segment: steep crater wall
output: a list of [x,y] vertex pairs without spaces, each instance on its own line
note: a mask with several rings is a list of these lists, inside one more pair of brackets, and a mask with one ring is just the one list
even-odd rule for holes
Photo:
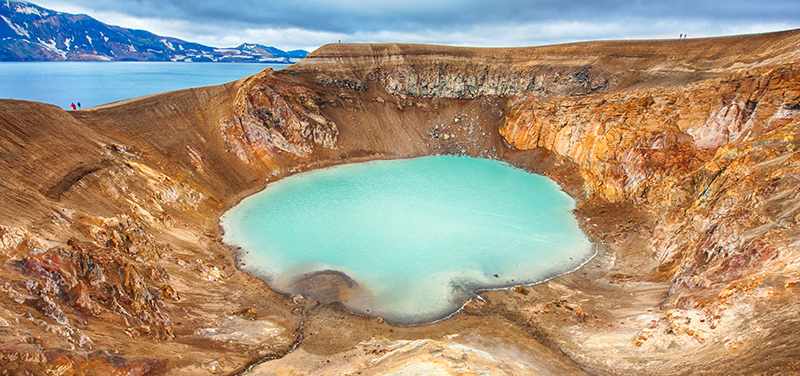
[[[534,373],[536,363],[552,372],[657,374],[668,368],[679,373],[737,371],[743,361],[752,372],[789,370],[795,366],[798,269],[797,135],[800,118],[798,31],[701,40],[603,42],[519,49],[480,49],[410,45],[327,45],[293,67],[277,72],[267,71],[227,85],[166,93],[72,113],[30,102],[0,101],[3,181],[0,236],[3,263],[0,354],[8,369],[43,373],[67,367],[74,370],[217,373],[275,366],[301,373],[304,362],[321,354],[331,357],[373,344],[371,338],[386,338],[385,352],[404,349],[376,363],[377,353],[353,363],[353,370],[429,361],[430,348],[477,346],[499,357],[497,364],[516,364],[515,373]],[[335,164],[447,153],[499,159],[554,178],[580,203],[576,214],[601,251],[596,261],[573,273],[540,285],[486,293],[449,320],[424,328],[393,328],[377,320],[345,315],[333,305],[313,308],[303,296],[287,297],[270,292],[260,281],[236,269],[236,254],[221,244],[217,218],[240,199],[289,174]],[[501,345],[485,347],[499,336],[509,339]],[[423,347],[398,346],[424,338]],[[474,365],[471,355],[453,357]]]

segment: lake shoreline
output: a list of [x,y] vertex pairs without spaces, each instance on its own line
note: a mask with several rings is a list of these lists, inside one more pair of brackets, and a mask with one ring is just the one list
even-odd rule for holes
[[81,110],[125,100],[169,91],[228,83],[267,69],[279,70],[291,66],[290,64],[238,63],[212,63],[154,62],[113,62],[43,61],[41,62],[0,62],[0,81],[3,85],[0,89],[0,98],[32,101],[56,105],[65,110],[71,110],[71,104],[81,104]]
[[[337,270],[360,282],[357,286],[329,292],[337,296],[350,297],[342,301],[349,311],[372,317],[380,316],[388,322],[399,325],[423,325],[449,316],[480,290],[500,289],[518,285],[532,285],[579,267],[587,258],[579,244],[591,248],[571,212],[575,202],[556,183],[543,175],[535,174],[489,159],[443,156],[429,156],[409,159],[341,165],[287,177],[225,212],[220,223],[224,232],[224,243],[236,248],[241,268],[263,278],[276,290],[293,295],[295,279],[325,270]],[[422,305],[417,301],[434,292],[441,295]],[[405,293],[431,283],[412,297]],[[451,233],[468,227],[470,235]],[[439,258],[448,260],[438,269],[434,266]],[[387,277],[392,281],[391,286],[381,284]],[[303,236],[290,236],[302,228]],[[304,295],[317,295],[303,287]],[[321,296],[329,304],[337,299]],[[441,313],[430,311],[441,304]],[[389,258],[391,267],[381,265]]]

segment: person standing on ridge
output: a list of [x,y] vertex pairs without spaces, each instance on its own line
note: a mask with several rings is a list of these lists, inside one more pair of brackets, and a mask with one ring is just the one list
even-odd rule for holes
[[76,110],[76,105],[73,101],[70,105],[71,105],[72,110]]
[[81,107],[81,103],[79,101],[77,104],[77,107],[80,111]]

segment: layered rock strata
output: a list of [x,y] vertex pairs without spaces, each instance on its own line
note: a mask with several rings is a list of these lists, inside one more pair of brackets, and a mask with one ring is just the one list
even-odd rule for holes
[[[800,31],[697,40],[599,42],[516,49],[480,49],[414,45],[325,45],[297,65],[278,72],[268,70],[231,84],[166,93],[75,112],[30,102],[0,100],[0,199],[0,259],[5,267],[0,277],[0,367],[8,373],[114,374],[383,374],[391,372],[521,374],[660,374],[789,373],[797,370],[798,264],[798,133],[800,129]],[[579,202],[575,213],[598,248],[598,257],[576,272],[537,285],[483,293],[450,319],[421,327],[392,327],[381,320],[350,315],[335,304],[317,305],[301,294],[291,297],[274,293],[261,281],[236,269],[236,252],[220,244],[219,216],[242,198],[289,174],[335,164],[446,153],[498,159],[552,177]]]

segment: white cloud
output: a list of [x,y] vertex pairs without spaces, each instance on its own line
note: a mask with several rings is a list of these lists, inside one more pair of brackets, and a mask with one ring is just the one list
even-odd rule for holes
[[780,23],[756,23],[752,24],[730,25],[722,28],[724,35],[753,34],[756,33],[762,33],[787,30],[798,28],[798,24]]
[[206,30],[206,32],[183,30],[181,38],[213,46],[223,46],[230,47],[245,43],[256,43],[275,47],[286,50],[302,49],[311,51],[324,44],[346,39],[347,35],[337,33],[321,32],[293,28],[285,29],[266,28],[262,29],[255,29],[251,28],[241,29],[222,28],[221,30]]
[[[382,42],[425,43],[470,46],[531,46],[589,40],[675,38],[682,33],[688,33],[690,37],[714,36],[774,31],[800,27],[800,19],[796,23],[755,21],[734,17],[726,20],[700,16],[687,18],[629,15],[622,22],[612,11],[587,19],[565,20],[564,14],[556,21],[541,18],[525,22],[511,20],[501,23],[472,23],[456,24],[445,22],[433,24],[428,28],[420,28],[417,20],[391,19],[374,31],[369,28],[358,30],[358,23],[347,25],[354,32],[316,31],[299,26],[281,27],[266,25],[262,28],[236,20],[192,21],[188,19],[139,17],[116,11],[99,11],[61,0],[43,0],[36,2],[42,6],[67,13],[85,13],[105,23],[129,28],[142,29],[158,34],[217,47],[232,47],[246,42],[268,45],[286,50],[299,49],[312,50],[325,43],[346,42]],[[373,9],[364,9],[351,1],[339,4],[330,0],[319,0],[317,4],[331,10],[330,19],[348,20],[346,15],[336,13],[339,7],[343,13],[356,8],[363,17],[375,12],[375,18],[370,21],[379,21],[386,16],[386,7],[377,6]],[[436,4],[435,8],[447,13],[442,4]],[[284,4],[288,10],[298,10],[292,5]],[[429,0],[415,0],[427,4]],[[700,4],[700,9],[709,4]]]

